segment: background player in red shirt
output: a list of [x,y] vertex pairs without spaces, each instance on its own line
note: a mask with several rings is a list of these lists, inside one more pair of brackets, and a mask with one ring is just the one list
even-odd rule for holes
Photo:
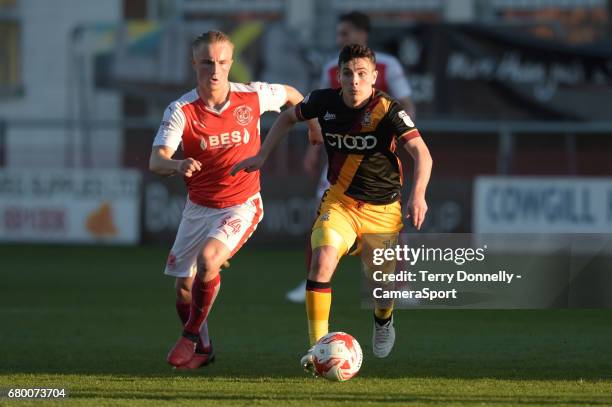
[[[415,116],[415,107],[411,98],[412,89],[400,63],[394,56],[376,50],[376,69],[378,73],[374,87],[379,90],[388,93],[401,104],[403,108],[413,120]],[[352,11],[339,16],[336,31],[336,43],[340,49],[349,44],[357,44],[366,46],[371,29],[371,22],[367,15],[358,11]],[[318,163],[321,156],[320,145],[323,140],[310,137],[311,144],[307,149],[303,162],[305,171],[314,177],[317,173]],[[341,88],[338,78],[338,69],[337,58],[332,58],[323,67],[320,82],[320,88]],[[300,303],[305,302],[305,294],[306,280],[303,280],[297,287],[287,292],[286,297],[289,301]],[[325,165],[320,174],[316,193],[316,197],[320,200],[324,192],[330,187],[327,177],[327,165]]]
[[[376,69],[378,73],[374,87],[379,90],[388,93],[399,102],[410,117],[415,118],[415,108],[411,98],[412,89],[400,63],[395,56],[375,50],[376,62]],[[371,23],[369,17],[365,14],[357,11],[353,11],[339,16],[336,31],[336,43],[340,49],[349,44],[356,44],[367,46],[369,35],[371,31]],[[341,88],[338,78],[338,71],[337,58],[332,58],[323,66],[320,88]]]
[[[229,171],[234,164],[245,158],[256,154],[260,147],[259,118],[264,111],[279,111],[284,104],[294,105],[303,99],[302,95],[290,86],[257,82],[248,85],[229,82],[228,77],[232,65],[233,45],[225,33],[210,31],[196,38],[192,45],[192,62],[197,78],[197,87],[169,105],[155,139],[150,160],[150,170],[159,175],[183,175],[188,188],[188,198],[174,244],[167,261],[165,274],[176,277],[177,312],[184,325],[183,333],[168,355],[168,362],[177,368],[192,369],[208,364],[214,358],[206,320],[220,287],[220,268],[248,239],[263,216],[258,172],[243,173],[236,177],[229,176]],[[184,160],[176,160],[172,158],[179,145],[183,148]],[[311,126],[313,131],[318,131],[318,126]]]

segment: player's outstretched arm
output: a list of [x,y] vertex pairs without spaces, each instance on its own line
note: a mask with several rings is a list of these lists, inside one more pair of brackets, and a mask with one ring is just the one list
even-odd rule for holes
[[311,176],[315,177],[315,176],[319,175],[318,171],[318,164],[320,156],[320,152],[321,148],[320,143],[315,145],[309,145],[304,156],[303,161],[303,168],[305,172]]
[[154,146],[150,157],[149,166],[150,171],[158,175],[165,176],[170,176],[180,174],[186,177],[191,177],[195,171],[201,170],[201,163],[193,158],[189,158],[182,160],[176,160],[172,159],[174,152],[176,151],[166,146]]
[[296,116],[294,107],[290,107],[279,115],[273,124],[264,141],[258,154],[252,157],[246,159],[236,164],[230,171],[230,175],[236,175],[239,171],[244,170],[247,172],[252,172],[260,169],[267,159],[270,153],[276,146],[287,134],[287,133],[298,121]]
[[407,218],[412,218],[412,224],[418,230],[420,229],[428,209],[425,197],[426,189],[430,178],[433,161],[429,151],[425,143],[421,137],[416,137],[407,141],[404,145],[404,147],[414,160],[414,177],[410,194],[407,204]]
[[287,96],[287,100],[286,104],[289,106],[294,106],[296,105],[304,99],[304,97],[298,90],[291,86],[287,85],[283,85],[284,88]]
[[[309,141],[311,145],[319,145],[323,143],[323,139],[320,126],[316,118],[305,121],[308,127],[308,135]],[[288,85],[283,85],[285,89],[287,96],[287,106],[295,106],[304,99],[303,95],[296,89]]]

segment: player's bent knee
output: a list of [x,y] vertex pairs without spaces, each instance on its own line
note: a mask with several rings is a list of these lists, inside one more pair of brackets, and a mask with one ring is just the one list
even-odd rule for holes
[[214,279],[218,275],[220,271],[220,267],[217,263],[210,259],[207,259],[202,256],[198,261],[198,268],[197,277],[201,280],[205,282]]
[[221,265],[225,261],[226,257],[216,252],[210,251],[204,251],[202,255],[198,256],[197,264],[198,268],[198,272],[197,275],[199,279],[205,282],[216,278],[220,271]]
[[206,244],[197,260],[198,266],[198,275],[203,273],[213,279],[219,271],[222,264],[226,261],[229,256],[229,251],[224,246],[220,248],[218,244],[212,243],[214,244]]
[[200,256],[202,261],[206,265],[214,268],[219,267],[228,259],[231,253],[225,244],[218,240],[211,237],[205,244],[203,248]]

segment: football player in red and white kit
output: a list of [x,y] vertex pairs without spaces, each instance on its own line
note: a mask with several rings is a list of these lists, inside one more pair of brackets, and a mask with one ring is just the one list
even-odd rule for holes
[[[258,82],[247,84],[231,83],[228,78],[234,47],[227,35],[217,31],[209,31],[196,38],[192,45],[192,62],[197,78],[197,87],[169,105],[154,141],[149,170],[160,175],[183,175],[188,189],[188,197],[174,244],[168,257],[165,274],[176,277],[177,312],[183,324],[183,332],[176,344],[169,353],[167,359],[170,364],[180,369],[194,369],[210,363],[214,358],[206,320],[220,287],[220,268],[249,238],[263,217],[263,213],[258,172],[248,173],[244,172],[233,178],[228,173],[234,164],[257,153],[260,147],[259,118],[266,111],[279,111],[284,104],[295,105],[304,97],[291,86]],[[176,160],[172,158],[179,145],[183,148],[184,160]]]
[[[414,119],[415,115],[415,107],[411,98],[412,92],[410,84],[405,75],[400,62],[393,55],[376,51],[376,70],[378,74],[374,88],[389,94],[398,101],[409,116]],[[353,11],[339,16],[336,31],[336,43],[340,49],[349,44],[367,45],[368,37],[371,30],[370,18],[365,14],[357,11]],[[311,144],[308,148],[303,160],[304,168],[310,175],[315,175],[321,152],[322,139],[309,137]],[[341,88],[338,78],[338,71],[337,56],[325,64],[322,70],[319,88]],[[297,287],[287,292],[286,297],[290,302],[303,303],[305,299],[306,280],[304,280]],[[327,164],[320,173],[316,196],[319,201],[330,185],[327,179]]]

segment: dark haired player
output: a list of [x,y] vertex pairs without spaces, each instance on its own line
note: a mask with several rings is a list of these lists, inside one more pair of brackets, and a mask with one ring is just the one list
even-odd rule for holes
[[[410,117],[414,119],[415,107],[411,98],[412,89],[399,61],[392,55],[375,50],[377,76],[374,87],[388,94],[397,100]],[[336,43],[340,49],[346,45],[351,44],[367,45],[371,29],[371,24],[369,16],[359,11],[352,11],[339,15],[336,27]],[[320,139],[312,139],[313,132],[309,132],[309,136],[311,143],[308,147],[303,160],[304,169],[311,175],[315,175],[321,156]],[[323,67],[319,88],[340,88],[337,57],[327,62]],[[286,293],[286,298],[292,302],[301,303],[305,302],[305,293],[306,279],[295,288]],[[316,192],[316,197],[320,200],[330,185],[327,179],[327,166],[325,165],[319,176],[319,181]]]
[[[340,89],[324,89],[313,91],[298,105],[285,111],[277,118],[258,154],[234,166],[232,173],[257,171],[264,163],[271,151],[296,122],[317,118],[322,129],[329,167],[327,177],[331,186],[324,194],[311,235],[311,254],[306,291],[306,304],[311,348],[300,361],[306,370],[312,371],[312,345],[328,332],[328,323],[331,304],[331,278],[342,255],[357,255],[364,243],[362,238],[373,235],[396,237],[402,227],[402,214],[400,202],[400,190],[402,182],[401,166],[395,150],[401,145],[414,159],[414,180],[407,203],[408,215],[419,229],[427,211],[425,192],[430,177],[432,162],[428,149],[410,118],[397,101],[373,87],[377,76],[375,55],[370,48],[355,44],[343,47],[338,58]],[[391,352],[395,339],[392,311],[394,303],[374,304],[373,354],[383,359]]]

